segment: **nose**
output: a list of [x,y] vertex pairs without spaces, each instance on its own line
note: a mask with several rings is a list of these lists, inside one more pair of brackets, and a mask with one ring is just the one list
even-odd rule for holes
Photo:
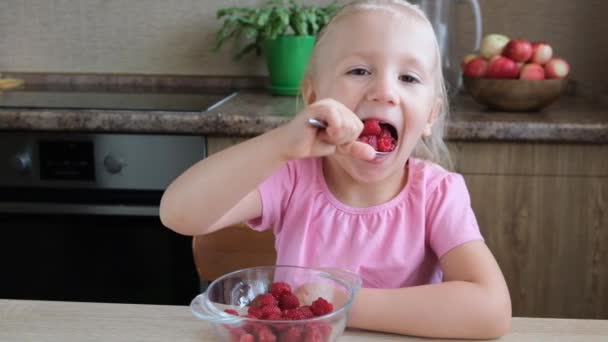
[[389,77],[384,76],[382,77],[376,77],[373,82],[368,92],[367,96],[367,100],[380,103],[385,103],[393,105],[399,104],[399,99],[397,93],[397,86],[396,82]]

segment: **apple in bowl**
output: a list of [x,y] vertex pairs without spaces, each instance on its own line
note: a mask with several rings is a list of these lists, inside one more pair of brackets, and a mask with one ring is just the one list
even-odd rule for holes
[[533,42],[526,39],[513,39],[501,34],[489,34],[484,37],[478,54],[469,54],[463,58],[461,63],[465,88],[475,101],[492,109],[506,111],[538,111],[557,100],[566,88],[571,67],[565,59],[554,56],[554,48],[546,42]]

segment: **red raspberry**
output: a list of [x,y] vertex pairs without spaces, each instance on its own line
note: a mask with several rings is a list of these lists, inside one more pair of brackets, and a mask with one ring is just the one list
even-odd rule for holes
[[381,126],[382,130],[379,136],[381,138],[385,137],[392,138],[392,135],[390,131],[385,125]]
[[263,295],[262,296],[259,302],[259,306],[262,307],[270,305],[272,306],[276,306],[278,305],[278,301],[272,294],[268,293]]
[[257,335],[259,330],[264,328],[266,327],[262,324],[257,322],[247,322],[247,323],[243,325],[243,329],[248,333],[255,335]]
[[358,141],[365,143],[369,143],[369,136],[365,135],[367,136],[360,136],[358,139]]
[[248,312],[248,314],[256,318],[261,318],[262,316],[262,312],[261,308],[251,307],[249,307]]
[[332,328],[330,324],[319,322],[320,323],[315,323],[316,327],[317,325],[321,333],[325,340],[329,340],[331,336],[332,330]]
[[375,149],[377,150],[378,146],[377,145],[377,137],[375,136],[368,136],[368,140],[367,143]]
[[224,325],[224,326],[229,332],[231,336],[231,340],[234,341],[240,341],[242,336],[248,334],[246,330],[242,328],[232,327],[233,326]]
[[248,334],[243,334],[245,335],[241,335],[241,337],[236,341],[241,342],[255,342],[255,337],[252,336],[254,335]]
[[304,317],[304,319],[312,318],[314,317],[314,313],[312,311],[310,306],[302,306],[298,308],[297,307],[298,312]]
[[278,306],[272,305],[268,305],[261,308],[261,318],[264,319],[268,319],[268,317],[272,314],[277,314],[281,315],[282,314],[281,310]]
[[305,332],[305,336],[303,340],[305,342],[323,342],[324,340],[323,335],[321,331],[318,326],[314,325],[309,325],[311,326],[308,326]]
[[282,314],[283,313],[271,313],[266,316],[265,319],[270,320],[285,320],[285,319]]
[[286,319],[291,320],[298,320],[305,319],[305,317],[296,309],[288,309],[283,312],[283,315]]
[[388,138],[384,137],[385,138],[380,138],[377,142],[377,150],[381,152],[389,152],[393,149],[394,145],[393,146],[392,138]]
[[318,299],[314,301],[311,305],[311,310],[315,316],[321,316],[329,313],[333,311],[333,305],[323,298],[319,297]]
[[284,294],[291,293],[292,291],[291,286],[288,284],[284,282],[276,282],[271,285],[271,288],[270,293],[277,299],[278,299]]
[[262,328],[257,330],[257,342],[275,342],[277,337],[273,334],[272,330],[268,327],[264,327]]
[[309,306],[303,306],[293,309],[289,309],[284,311],[283,314],[284,317],[289,320],[301,320],[315,317],[311,310]]
[[255,337],[253,335],[249,334],[243,334],[238,340],[238,342],[255,342]]
[[223,311],[227,313],[235,316],[239,316],[239,314],[236,310],[230,309],[226,309]]
[[298,297],[293,294],[289,293],[291,294],[285,294],[280,297],[279,304],[278,306],[282,309],[280,310],[294,309],[300,306],[300,303]]
[[376,119],[367,119],[369,120],[365,120],[364,125],[363,131],[362,131],[361,135],[371,135],[376,136],[380,134],[382,130],[380,126],[380,121]]
[[279,341],[290,342],[294,342],[301,341],[301,340],[303,336],[303,332],[301,328],[293,326],[291,327],[281,333],[279,337]]

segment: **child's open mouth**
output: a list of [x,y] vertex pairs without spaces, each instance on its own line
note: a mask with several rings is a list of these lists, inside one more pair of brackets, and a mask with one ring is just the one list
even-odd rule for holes
[[377,152],[390,152],[395,149],[398,136],[397,131],[394,126],[376,119],[368,119],[364,121],[364,129],[357,140],[368,144],[374,148]]

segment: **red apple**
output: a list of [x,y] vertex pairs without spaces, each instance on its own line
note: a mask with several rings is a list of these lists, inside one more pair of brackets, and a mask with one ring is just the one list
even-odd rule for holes
[[511,59],[517,62],[525,62],[529,60],[532,56],[533,48],[532,50],[532,45],[529,41],[520,39],[513,39],[515,40],[510,40],[503,50],[502,55]]
[[533,52],[530,62],[537,63],[542,65],[547,63],[551,59],[553,55],[553,51],[552,47],[548,44],[544,42],[533,42],[532,47]]
[[530,80],[543,80],[545,77],[545,72],[543,66],[539,64],[535,63],[528,63],[530,64],[525,64],[522,69],[521,69],[519,78],[521,79]]
[[501,55],[504,48],[507,44],[509,42],[509,38],[507,36],[499,34],[487,34],[482,40],[480,48],[480,55],[487,60],[488,60],[495,56]]
[[516,63],[512,60],[506,57],[502,56],[497,56],[490,60],[486,74],[486,78],[501,79],[516,79],[519,74],[519,69]]
[[484,59],[480,57],[475,57],[467,63],[463,69],[463,74],[468,77],[473,78],[481,78],[485,76],[488,66],[488,62]]
[[546,78],[551,79],[558,79],[565,78],[569,74],[570,68],[569,64],[563,59],[559,58],[552,58],[546,63],[544,67]]
[[466,54],[468,55],[464,56],[461,62],[461,68],[463,71],[467,63],[475,58],[479,57],[479,55],[474,53],[470,53],[472,54]]

